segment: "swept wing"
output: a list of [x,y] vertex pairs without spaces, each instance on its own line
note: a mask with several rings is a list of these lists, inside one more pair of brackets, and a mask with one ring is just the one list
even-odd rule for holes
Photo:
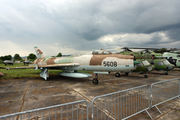
[[63,64],[58,64],[44,65],[38,65],[34,64],[26,67],[18,67],[10,68],[8,67],[6,68],[7,70],[12,69],[23,69],[36,68],[40,68],[38,67],[43,68],[54,68],[58,67],[56,68],[61,67],[75,66],[79,66],[81,64],[77,63],[61,63]]

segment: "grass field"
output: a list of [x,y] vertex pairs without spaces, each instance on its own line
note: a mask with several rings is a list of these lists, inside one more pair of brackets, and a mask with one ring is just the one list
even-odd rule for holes
[[[37,69],[39,70],[34,70],[33,68],[29,69],[18,69],[6,70],[6,67],[12,68],[17,67],[26,67],[29,65],[24,66],[24,64],[22,63],[16,63],[13,65],[7,65],[5,66],[4,64],[0,64],[0,72],[1,72],[5,75],[2,77],[0,77],[0,81],[2,79],[17,79],[21,78],[36,77],[40,77],[40,74],[41,70]],[[58,73],[63,71],[61,70],[49,70],[49,74],[50,76],[57,75],[58,77]],[[89,73],[93,73],[90,71],[78,71],[80,72]]]

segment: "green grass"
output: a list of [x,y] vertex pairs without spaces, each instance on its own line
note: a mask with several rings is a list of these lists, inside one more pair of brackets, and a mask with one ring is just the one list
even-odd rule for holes
[[[7,65],[5,66],[4,64],[0,64],[0,72],[1,72],[5,75],[2,77],[0,77],[0,81],[2,79],[16,79],[23,78],[36,77],[40,77],[40,74],[41,70],[37,69],[39,70],[34,70],[33,68],[29,69],[16,69],[8,70],[4,69],[7,67],[11,68],[18,67],[26,67],[29,65],[24,66],[24,64],[22,63],[16,63],[13,65]],[[49,75],[52,76],[57,75],[58,77],[58,73],[63,71],[61,70],[49,70]],[[79,71],[77,72],[89,73],[93,73],[90,71]]]
[[[12,70],[0,69],[0,73],[1,71],[4,75],[4,76],[0,78],[1,79],[16,79],[30,77],[34,77],[39,76],[40,70],[28,69],[14,69]],[[5,66],[4,64],[0,64],[0,67],[5,67],[3,68],[10,67],[8,68],[19,67],[24,67],[24,65],[20,63],[18,64],[11,65],[7,65]]]

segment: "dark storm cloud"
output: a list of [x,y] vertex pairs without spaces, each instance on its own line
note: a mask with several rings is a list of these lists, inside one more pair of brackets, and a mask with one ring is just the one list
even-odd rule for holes
[[173,30],[171,29],[176,30],[180,29],[180,23],[173,24],[173,23],[170,25],[166,25],[155,28],[157,27],[154,27],[154,28],[150,30],[144,31],[144,33],[151,33],[161,31],[165,31],[163,32],[167,31],[171,31]]
[[180,27],[178,28],[171,29],[165,32],[169,38],[176,41],[180,41]]
[[[27,45],[35,45],[46,44],[44,45],[53,44],[57,44],[61,47],[72,48],[78,50],[89,50],[102,48],[116,46],[150,46],[157,45],[161,46],[168,43],[174,45],[173,42],[178,42],[180,35],[179,36],[180,28],[180,1],[178,0],[168,1],[170,0],[153,0],[149,1],[141,0],[88,0],[84,1],[76,0],[71,1],[63,0],[59,1],[41,0],[32,0],[20,1],[2,0],[0,3],[0,42],[8,40],[18,44]],[[111,38],[104,40],[107,35],[111,35]],[[118,35],[127,35],[126,37],[118,37]],[[113,35],[117,35],[117,37],[113,37]]]
[[74,10],[73,8],[70,9],[72,13],[75,16],[70,16],[71,20],[67,21],[63,21],[64,24],[66,24],[67,28],[70,28],[73,34],[77,34],[82,38],[86,40],[95,40],[103,36],[104,35],[110,34],[131,33],[142,33],[147,34],[155,32],[163,31],[167,31],[171,29],[176,28],[179,26],[180,22],[180,16],[177,15],[180,14],[180,10],[178,5],[180,2],[178,1],[144,1],[138,0],[140,1],[109,1],[105,0],[107,1],[103,1],[99,4],[96,3],[96,5],[83,3],[82,4],[79,8]]

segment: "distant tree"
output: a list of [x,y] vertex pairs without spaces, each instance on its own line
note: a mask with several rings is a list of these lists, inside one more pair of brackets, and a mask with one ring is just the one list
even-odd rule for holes
[[6,57],[2,56],[0,58],[3,62],[5,59],[5,58]]
[[14,60],[22,60],[22,58],[18,55],[20,54],[15,54],[14,56]]
[[161,51],[164,52],[168,52],[167,48],[162,48]]
[[11,60],[12,58],[12,56],[10,55],[4,55],[6,56],[2,56],[1,55],[0,60],[4,61],[7,60]]
[[170,51],[166,49],[168,48],[160,48],[162,49],[158,49],[154,50],[154,52],[158,53],[162,53]]
[[55,57],[62,57],[62,54],[60,53]]
[[0,59],[0,64],[4,63],[2,62],[4,61]]
[[36,59],[36,55],[32,53],[31,52],[27,58],[27,59],[31,59],[29,60],[34,61]]
[[12,56],[10,55],[5,55],[4,58],[6,60],[11,60],[12,58]]

